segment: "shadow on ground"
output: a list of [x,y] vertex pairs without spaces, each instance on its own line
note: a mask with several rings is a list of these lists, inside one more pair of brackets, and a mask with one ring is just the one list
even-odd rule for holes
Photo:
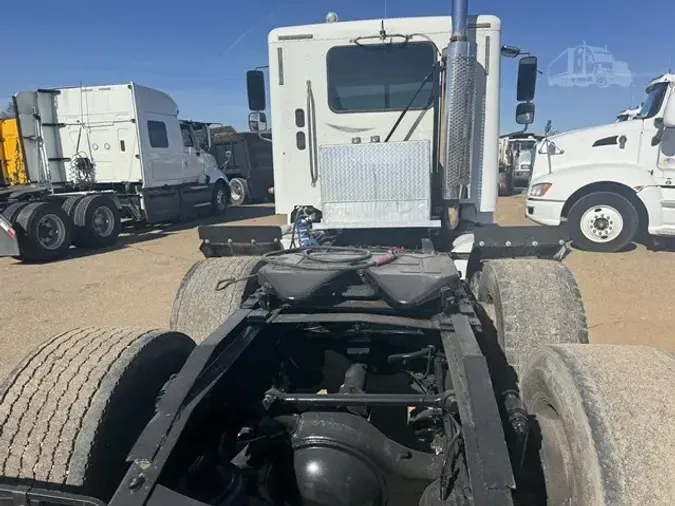
[[[72,247],[68,255],[63,258],[49,263],[66,262],[72,259],[101,254],[158,239],[182,231],[205,225],[223,224],[274,215],[274,206],[267,204],[231,207],[224,215],[215,216],[209,215],[177,223],[155,224],[151,225],[130,223],[124,224],[119,238],[115,245],[106,248],[96,249],[83,249]],[[17,261],[15,265],[21,265],[26,262]]]

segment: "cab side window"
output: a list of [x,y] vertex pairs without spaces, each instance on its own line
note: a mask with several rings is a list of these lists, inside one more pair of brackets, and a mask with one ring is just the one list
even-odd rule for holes
[[154,148],[168,148],[168,139],[166,126],[164,122],[158,121],[148,120],[147,125],[149,137],[150,146]]

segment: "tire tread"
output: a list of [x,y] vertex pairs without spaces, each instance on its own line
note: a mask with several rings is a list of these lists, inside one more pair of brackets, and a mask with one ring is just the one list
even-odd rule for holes
[[223,257],[207,258],[199,261],[190,268],[182,280],[174,300],[170,320],[170,328],[187,334],[198,342],[203,340],[235,311],[239,309],[247,287],[247,283],[243,281],[232,284],[220,291],[216,291],[216,285],[221,280],[230,278],[239,279],[249,276],[261,258],[257,256],[236,256],[234,257]]
[[562,343],[588,343],[588,328],[586,315],[580,291],[572,273],[565,265],[558,261],[534,259],[502,259],[487,261],[483,270],[481,285],[479,289],[479,300],[484,301],[488,292],[495,291],[499,293],[492,293],[497,319],[501,319],[502,326],[499,330],[499,322],[494,322],[500,335],[507,357],[517,372],[533,351],[539,346]]
[[119,401],[120,392],[117,387],[136,360],[146,360],[152,347],[166,346],[169,339],[176,349],[193,346],[186,337],[175,333],[165,337],[163,331],[141,331],[131,328],[115,329],[84,327],[59,334],[29,354],[0,387],[0,471],[3,476],[60,485],[85,486],[94,448],[101,444],[99,430],[108,413],[110,405]]

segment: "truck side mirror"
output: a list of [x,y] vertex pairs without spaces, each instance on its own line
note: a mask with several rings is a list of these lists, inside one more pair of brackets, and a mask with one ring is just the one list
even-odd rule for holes
[[529,125],[534,122],[535,112],[535,107],[534,103],[528,102],[518,104],[516,111],[516,123],[522,125]]
[[519,63],[517,83],[517,102],[529,102],[533,100],[535,96],[535,92],[537,77],[537,56],[527,56],[520,59]]
[[667,103],[664,111],[663,124],[668,128],[675,128],[675,92],[672,90],[669,99]]
[[267,120],[265,112],[251,112],[248,119],[249,125],[249,130],[253,132],[262,132],[267,130]]
[[264,73],[260,70],[252,70],[247,72],[247,90],[249,110],[258,112],[266,110],[266,98]]
[[504,45],[500,48],[500,53],[502,57],[509,58],[516,58],[519,54],[520,56],[521,52],[520,48],[514,46]]

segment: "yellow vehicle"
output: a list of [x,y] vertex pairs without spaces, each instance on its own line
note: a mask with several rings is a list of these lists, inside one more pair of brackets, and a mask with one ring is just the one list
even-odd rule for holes
[[18,128],[17,120],[13,118],[9,119],[0,119],[0,166],[2,177],[2,184],[7,185],[24,184],[28,182],[24,164],[24,158],[22,150]]

